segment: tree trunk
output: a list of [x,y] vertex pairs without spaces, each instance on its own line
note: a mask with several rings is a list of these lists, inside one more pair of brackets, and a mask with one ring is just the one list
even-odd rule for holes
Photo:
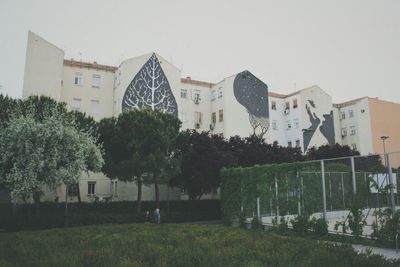
[[155,189],[156,203],[156,207],[159,209],[160,208],[159,203],[159,188],[157,179],[156,178],[154,183]]
[[81,203],[81,199],[80,190],[79,181],[76,185],[77,195],[78,199],[78,203]]
[[141,211],[141,205],[142,189],[142,183],[141,176],[138,176],[137,181],[138,192],[137,197],[137,207],[136,214],[139,215],[140,215]]
[[34,218],[39,218],[40,216],[40,193],[35,193],[34,195],[33,193],[34,204],[35,208],[34,209]]
[[65,207],[64,222],[64,227],[68,227],[68,185],[64,185],[66,186],[65,195]]

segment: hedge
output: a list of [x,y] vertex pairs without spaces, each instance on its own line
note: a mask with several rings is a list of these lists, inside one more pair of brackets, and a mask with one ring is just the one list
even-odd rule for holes
[[[136,216],[136,202],[128,201],[122,202],[100,203],[68,203],[68,226],[89,225],[107,223],[125,223],[144,222],[144,213],[147,211],[153,212],[156,207],[155,201],[146,201],[142,202],[142,213]],[[0,204],[0,228],[8,231],[45,229],[64,226],[64,203],[44,202],[38,205],[30,204],[18,205],[16,216],[12,216],[12,208],[11,204]],[[161,222],[188,222],[210,220],[219,220],[221,217],[220,204],[219,200],[190,200],[186,201],[168,201],[160,201]]]

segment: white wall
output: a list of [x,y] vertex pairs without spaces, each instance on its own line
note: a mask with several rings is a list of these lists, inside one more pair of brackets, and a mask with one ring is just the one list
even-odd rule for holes
[[61,89],[62,71],[63,67],[64,51],[43,39],[29,30],[28,37],[26,55],[24,76],[23,89],[23,98],[33,95],[41,95],[48,96],[58,101],[60,100]]
[[[63,70],[63,84],[61,92],[61,101],[65,102],[69,110],[73,109],[72,103],[74,98],[81,99],[81,107],[78,111],[84,112],[88,115],[92,116],[94,119],[99,120],[106,117],[112,117],[114,113],[114,89],[113,91],[115,73],[110,71],[97,70],[92,68],[84,68],[73,66],[64,65]],[[100,85],[98,88],[93,86],[92,74],[100,75]],[[75,85],[74,82],[75,73],[82,73],[82,85]],[[98,112],[92,109],[91,100],[98,101],[99,105]]]

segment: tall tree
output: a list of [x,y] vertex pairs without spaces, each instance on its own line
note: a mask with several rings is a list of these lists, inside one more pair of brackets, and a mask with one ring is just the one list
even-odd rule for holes
[[[41,194],[45,187],[55,190],[60,184],[65,184],[67,189],[70,185],[76,184],[80,177],[82,172],[91,169],[99,171],[103,163],[101,151],[92,137],[86,133],[78,131],[71,125],[66,124],[60,117],[54,116],[45,118],[40,122],[33,118],[28,116],[11,120],[6,128],[0,132],[0,149],[2,152],[0,156],[0,180],[3,180],[11,194],[11,198],[14,204],[19,199],[29,199]],[[67,214],[67,200],[66,202],[66,216]]]
[[218,146],[222,143],[217,143],[219,139],[215,137],[215,140],[210,136],[208,132],[203,132],[199,133],[195,131],[187,130],[188,131],[181,132],[178,139],[178,150],[181,155],[182,161],[181,173],[173,178],[171,181],[171,186],[178,186],[183,189],[188,193],[190,199],[200,199],[204,194],[209,193],[214,189],[218,188],[220,183],[219,175],[219,171],[222,166],[222,153],[218,150]]
[[132,110],[124,112],[119,115],[118,119],[105,119],[100,122],[100,141],[103,142],[106,155],[106,163],[103,170],[111,179],[117,178],[123,181],[135,182],[138,186],[137,203],[137,212],[140,213],[141,203],[142,185],[155,184],[156,201],[158,202],[159,198],[159,194],[158,187],[159,183],[165,183],[168,175],[172,170],[176,170],[176,160],[172,157],[175,145],[175,140],[179,130],[180,125],[180,121],[172,115],[146,109],[143,110]]

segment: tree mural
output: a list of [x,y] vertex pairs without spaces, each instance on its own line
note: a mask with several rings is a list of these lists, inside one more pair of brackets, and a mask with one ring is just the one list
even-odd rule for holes
[[240,104],[245,107],[249,115],[249,120],[255,135],[256,129],[260,128],[260,132],[259,136],[261,137],[268,131],[269,125],[268,90],[268,86],[248,71],[244,71],[236,75],[234,82],[233,87],[235,97]]
[[127,88],[124,95],[122,103],[122,110],[137,109],[142,109],[147,108],[153,110],[158,110],[167,113],[171,113],[176,116],[178,113],[177,104],[166,76],[163,71],[155,53],[153,53],[149,60],[141,68]]

